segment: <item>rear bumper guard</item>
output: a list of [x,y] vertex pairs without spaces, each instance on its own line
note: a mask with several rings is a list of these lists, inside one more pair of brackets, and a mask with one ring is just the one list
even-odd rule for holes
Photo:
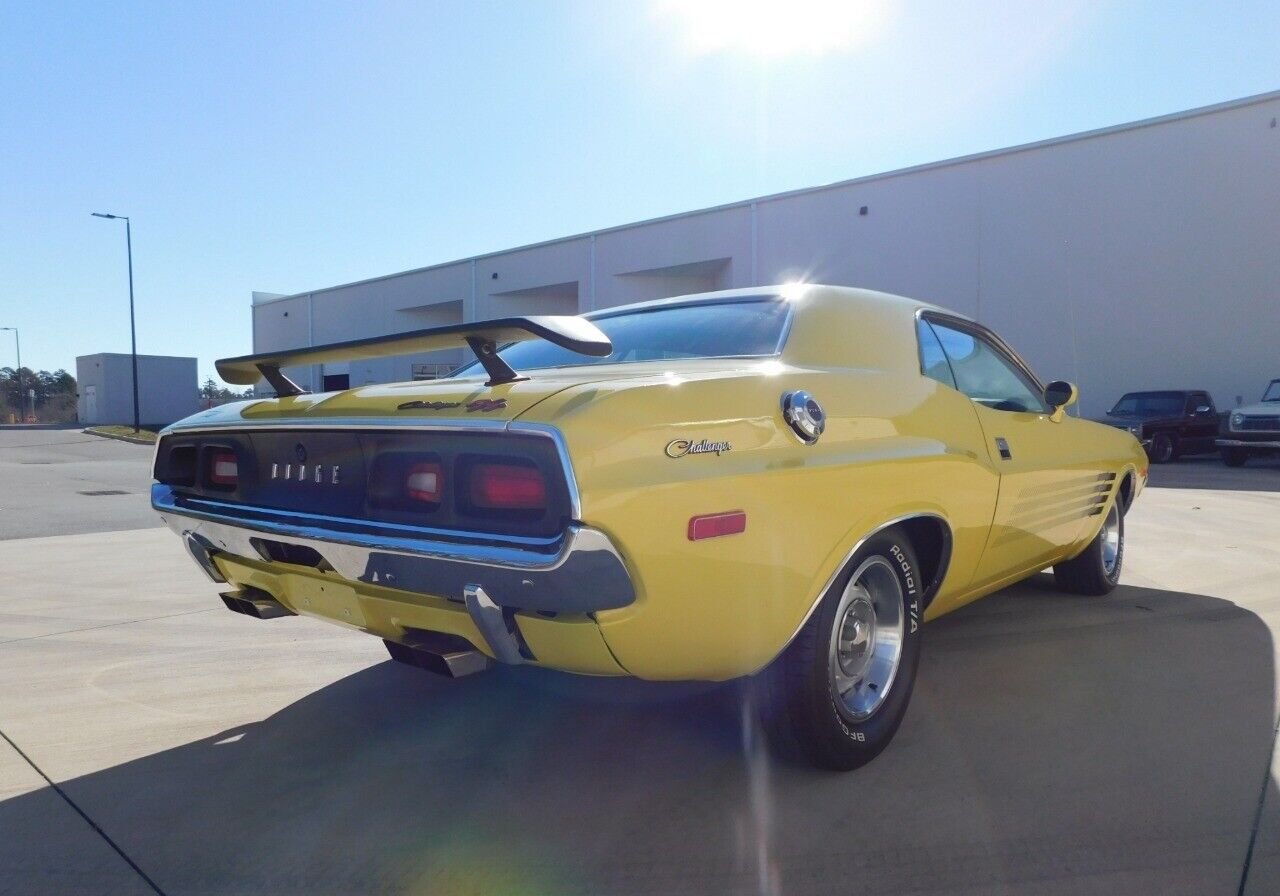
[[182,537],[197,563],[213,578],[218,573],[210,558],[220,552],[252,559],[264,558],[263,542],[274,542],[310,549],[338,574],[349,580],[462,601],[492,618],[490,607],[564,613],[588,613],[627,606],[635,601],[634,585],[617,549],[606,535],[590,527],[574,523],[555,539],[510,539],[502,537],[446,538],[445,533],[322,515],[258,508],[180,495],[165,484],[152,485],[152,506],[173,531]]

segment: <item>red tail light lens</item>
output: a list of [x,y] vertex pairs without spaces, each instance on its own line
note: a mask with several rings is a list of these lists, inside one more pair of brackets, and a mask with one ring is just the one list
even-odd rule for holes
[[217,452],[212,455],[210,464],[209,477],[212,484],[228,488],[235,488],[238,484],[238,465],[236,456],[229,452]]
[[535,467],[506,464],[480,463],[471,468],[469,496],[471,503],[475,508],[506,510],[544,510],[547,503],[547,490],[545,480],[541,472]]
[[440,503],[443,487],[443,474],[441,464],[433,462],[414,463],[407,471],[405,482],[405,492],[408,497],[416,501],[428,503]]

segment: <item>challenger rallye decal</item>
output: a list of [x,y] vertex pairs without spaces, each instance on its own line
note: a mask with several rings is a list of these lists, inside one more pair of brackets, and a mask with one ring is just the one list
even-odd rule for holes
[[[455,401],[431,401],[415,400],[399,404],[397,410],[421,409],[426,410],[436,410],[455,409],[463,406],[463,402]],[[488,412],[506,408],[506,398],[499,399],[476,399],[465,404],[467,412]]]

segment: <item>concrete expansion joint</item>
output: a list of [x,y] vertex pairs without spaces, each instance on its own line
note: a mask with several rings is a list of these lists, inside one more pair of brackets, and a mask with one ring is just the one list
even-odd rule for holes
[[21,758],[34,771],[38,774],[59,797],[89,825],[92,829],[148,886],[157,896],[165,896],[164,892],[118,844],[53,780],[1,729],[0,736]]

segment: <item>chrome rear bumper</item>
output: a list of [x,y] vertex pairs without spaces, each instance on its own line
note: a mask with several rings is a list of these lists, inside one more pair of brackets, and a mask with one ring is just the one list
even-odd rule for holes
[[251,559],[272,559],[268,551],[273,543],[310,549],[345,579],[464,602],[467,588],[479,589],[496,607],[550,612],[585,613],[627,606],[635,601],[634,585],[620,555],[608,537],[596,529],[576,524],[552,540],[479,535],[464,537],[414,527],[254,507],[180,495],[167,485],[152,485],[152,506],[173,531],[182,537],[198,563],[216,581],[220,578],[209,557],[220,552]]

